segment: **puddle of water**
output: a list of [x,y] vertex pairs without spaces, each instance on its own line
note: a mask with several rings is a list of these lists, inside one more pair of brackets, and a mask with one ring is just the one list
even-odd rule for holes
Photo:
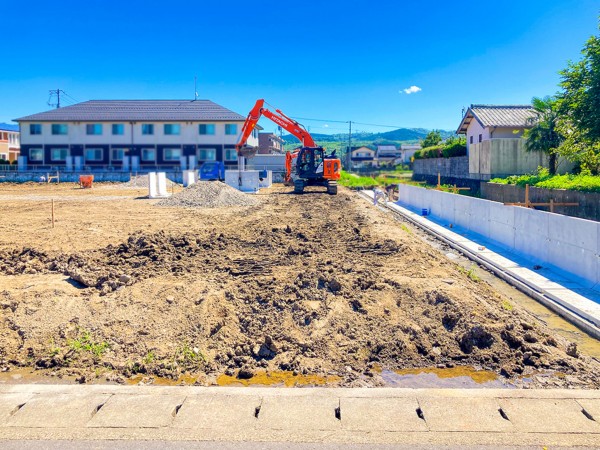
[[57,377],[47,376],[32,368],[15,368],[5,372],[0,372],[0,384],[70,384],[74,383],[76,377],[72,376]]
[[234,376],[222,375],[217,378],[217,384],[220,386],[280,386],[290,387],[299,386],[305,386],[334,385],[342,379],[337,376],[303,375],[299,374],[295,375],[290,371],[272,372],[260,371],[251,378],[245,380],[239,379]]
[[389,387],[416,388],[507,388],[508,386],[501,382],[498,378],[497,374],[493,372],[481,370],[466,366],[459,366],[452,368],[428,368],[402,369],[393,371],[385,370],[381,370],[381,376]]

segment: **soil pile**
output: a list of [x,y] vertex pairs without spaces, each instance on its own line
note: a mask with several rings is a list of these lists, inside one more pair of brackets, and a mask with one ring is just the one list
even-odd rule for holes
[[156,205],[158,206],[202,208],[212,208],[242,206],[254,206],[258,205],[259,201],[250,195],[244,193],[221,182],[215,181],[199,181],[180,192],[168,198],[159,201]]
[[[0,369],[33,364],[57,376],[74,375],[85,382],[99,376],[115,382],[134,375],[178,378],[185,375],[212,385],[221,374],[245,379],[266,370],[339,377],[340,386],[376,386],[384,384],[380,371],[425,367],[440,368],[470,366],[495,372],[505,381],[519,385],[527,377],[533,386],[600,388],[600,363],[580,353],[574,344],[550,331],[544,324],[475,277],[457,270],[457,266],[378,210],[343,190],[336,196],[310,193],[304,196],[275,194],[244,215],[225,210],[184,212],[205,218],[156,233],[138,231],[116,245],[100,246],[93,251],[55,254],[31,247],[0,251],[0,273],[21,275],[6,277],[0,287]],[[148,221],[156,209],[148,205]]]

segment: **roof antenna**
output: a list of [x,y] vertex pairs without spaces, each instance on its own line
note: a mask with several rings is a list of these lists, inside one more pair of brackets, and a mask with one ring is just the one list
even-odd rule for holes
[[198,100],[197,83],[197,76],[194,76],[194,89],[195,101]]

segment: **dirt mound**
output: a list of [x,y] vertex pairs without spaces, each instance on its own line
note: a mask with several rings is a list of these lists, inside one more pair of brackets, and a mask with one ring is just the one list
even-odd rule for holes
[[[377,386],[385,383],[380,371],[410,368],[471,366],[491,371],[518,385],[524,377],[533,379],[540,374],[560,387],[600,387],[600,363],[579,353],[572,343],[550,331],[544,324],[483,283],[459,271],[455,265],[378,210],[342,190],[336,197],[322,194],[295,196],[274,194],[244,215],[227,210],[193,211],[193,219],[177,229],[177,221],[164,222],[165,232],[135,232],[119,243],[84,252],[54,254],[32,247],[0,252],[0,273],[24,275],[9,278],[0,288],[0,306],[5,321],[0,322],[0,367],[34,364],[59,376],[73,374],[86,381],[98,376],[119,381],[134,375],[175,378],[190,375],[212,385],[223,374],[245,378],[264,370],[338,377],[340,386]],[[156,209],[148,205],[149,221]],[[65,283],[62,273],[68,275],[72,283]]]
[[199,181],[178,193],[157,203],[157,206],[204,208],[212,208],[242,206],[255,206],[259,204],[258,200],[250,195],[244,193],[221,182],[215,181]]

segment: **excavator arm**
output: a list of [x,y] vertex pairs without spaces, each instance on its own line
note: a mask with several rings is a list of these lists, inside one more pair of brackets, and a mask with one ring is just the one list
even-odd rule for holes
[[[303,147],[315,147],[317,146],[314,140],[307,130],[300,124],[296,121],[285,115],[281,110],[277,109],[273,112],[264,107],[265,99],[258,99],[249,114],[243,126],[240,138],[236,146],[238,157],[245,156],[249,156],[254,154],[253,150],[249,149],[246,145],[247,140],[256,126],[259,120],[263,115],[286,130],[300,140]],[[284,180],[287,183],[291,182],[291,175],[293,159],[297,157],[298,151],[287,152],[285,165],[286,169]]]
[[287,116],[277,108],[274,113],[264,107],[265,99],[259,99],[249,113],[243,126],[240,138],[236,146],[236,150],[240,153],[258,122],[263,115],[283,128],[299,139],[303,146],[308,147],[316,147],[316,144],[310,134],[304,128],[301,124]]

